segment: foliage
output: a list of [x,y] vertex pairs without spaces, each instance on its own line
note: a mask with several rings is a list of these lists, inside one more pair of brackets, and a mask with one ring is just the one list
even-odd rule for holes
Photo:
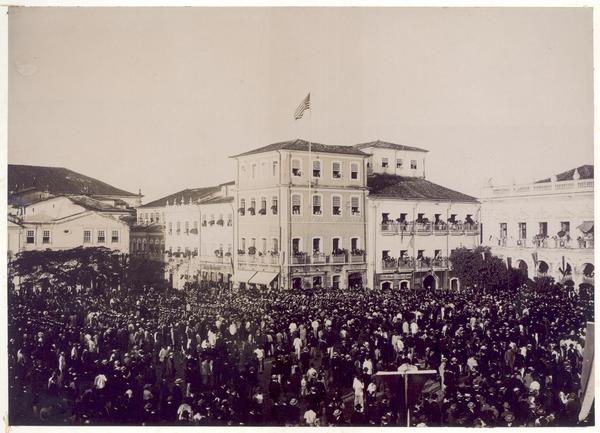
[[40,286],[49,289],[53,287],[72,287],[81,286],[101,290],[106,287],[115,287],[119,285],[125,285],[129,287],[137,287],[147,284],[157,284],[163,281],[164,277],[163,263],[142,258],[131,258],[126,254],[103,247],[92,247],[88,248],[78,247],[70,250],[45,250],[25,251],[18,254],[15,260],[9,263],[8,270],[10,277],[19,277],[22,285],[26,287]]
[[453,251],[450,258],[454,272],[464,286],[469,287],[473,287],[477,286],[482,288],[499,289],[507,287],[508,279],[508,269],[501,258],[491,255],[489,247],[478,247],[473,250],[462,248]]

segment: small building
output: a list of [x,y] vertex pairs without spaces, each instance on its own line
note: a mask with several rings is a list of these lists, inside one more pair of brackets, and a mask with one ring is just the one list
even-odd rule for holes
[[137,224],[130,227],[130,254],[133,256],[161,262],[164,260],[165,243],[163,226],[158,224],[141,225]]
[[132,212],[83,196],[57,196],[28,203],[20,202],[17,214],[9,214],[9,240],[8,251],[13,254],[23,251],[52,249],[52,250],[91,246],[101,246],[120,251],[125,253],[129,251],[129,229],[128,220]]

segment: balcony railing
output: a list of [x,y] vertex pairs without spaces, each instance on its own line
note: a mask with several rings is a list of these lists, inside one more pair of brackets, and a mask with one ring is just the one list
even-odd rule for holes
[[554,194],[557,192],[568,191],[593,192],[594,184],[594,179],[580,179],[567,181],[536,183],[531,184],[491,187],[487,188],[487,196],[493,197],[494,196],[534,195]]
[[556,237],[552,238],[548,237],[543,238],[535,237],[531,239],[526,239],[508,240],[505,238],[498,239],[498,246],[513,248],[524,248],[547,249],[594,249],[594,237],[582,238],[576,239],[564,237],[560,238]]
[[417,270],[446,269],[450,268],[450,263],[448,257],[428,258],[420,258],[402,257],[398,259],[391,258],[383,259],[381,263],[383,270],[396,270],[400,271]]
[[311,258],[311,262],[314,264],[325,264],[327,261],[327,257],[325,254],[321,253],[314,253]]
[[349,262],[352,263],[361,263],[365,261],[365,257],[364,253],[351,253],[349,256]]
[[433,235],[479,235],[479,224],[475,223],[433,223],[407,222],[387,221],[380,224],[382,235]]

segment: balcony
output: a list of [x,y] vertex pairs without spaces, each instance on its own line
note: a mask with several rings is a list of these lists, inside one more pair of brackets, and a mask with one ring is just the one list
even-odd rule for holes
[[440,236],[449,235],[459,235],[474,236],[479,234],[479,224],[475,223],[471,223],[451,222],[447,224],[442,222],[436,223],[429,222],[423,223],[424,222],[390,221],[381,222],[381,231],[382,235],[410,235],[414,234],[420,236],[436,235]]
[[311,263],[316,264],[325,264],[327,261],[327,257],[325,254],[321,253],[313,253],[311,260]]
[[304,253],[294,253],[291,257],[291,263],[294,264],[308,264],[310,263],[309,256]]
[[342,254],[332,254],[330,257],[331,263],[345,263],[346,261],[346,254],[344,253],[340,253]]
[[505,238],[498,239],[498,246],[512,248],[524,248],[547,249],[594,249],[594,237],[582,237],[575,239],[567,236],[559,237],[545,237],[535,236],[530,240],[524,239],[520,239],[509,241]]
[[363,252],[352,252],[349,256],[349,262],[352,263],[363,263],[365,260],[365,253]]
[[383,271],[384,270],[392,270],[401,272],[404,271],[411,271],[415,270],[422,271],[437,269],[441,270],[450,269],[450,264],[449,259],[446,257],[431,258],[425,257],[420,258],[402,257],[397,260],[391,257],[389,257],[381,261]]
[[488,187],[485,195],[489,197],[514,196],[547,195],[555,194],[558,192],[568,191],[587,192],[593,193],[594,183],[594,179],[579,179],[577,180],[562,181],[552,182],[536,183],[521,185],[500,186],[494,187]]
[[415,225],[415,230],[414,230],[416,235],[431,235],[433,232],[433,224],[429,223],[420,223],[416,222]]

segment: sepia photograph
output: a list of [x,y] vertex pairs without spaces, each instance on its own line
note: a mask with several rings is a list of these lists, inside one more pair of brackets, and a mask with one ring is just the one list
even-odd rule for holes
[[8,352],[0,365],[7,380],[5,427],[135,427],[143,431],[158,427],[366,427],[595,427],[594,324],[594,11],[593,7],[7,7],[7,225],[4,335]]

